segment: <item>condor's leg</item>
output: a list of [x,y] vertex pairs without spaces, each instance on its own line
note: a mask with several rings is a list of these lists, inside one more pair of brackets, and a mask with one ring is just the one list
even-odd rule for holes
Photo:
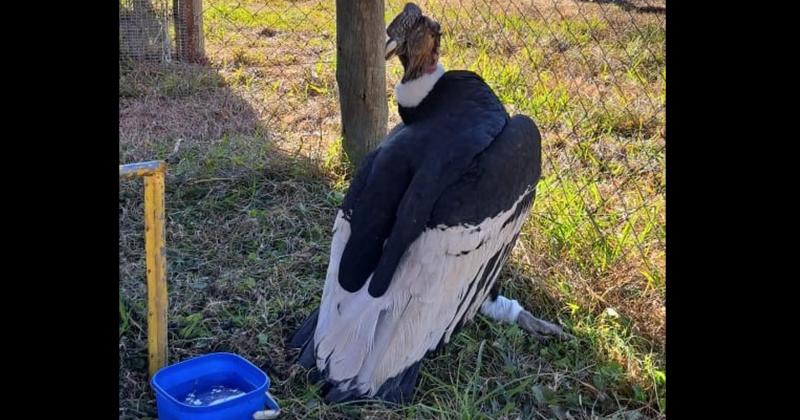
[[554,324],[535,317],[521,306],[518,301],[509,299],[499,294],[499,290],[495,287],[490,295],[482,305],[480,310],[482,314],[496,321],[508,323],[517,325],[531,335],[539,339],[546,339],[554,337],[564,340],[575,338],[572,335],[565,333],[561,327]]

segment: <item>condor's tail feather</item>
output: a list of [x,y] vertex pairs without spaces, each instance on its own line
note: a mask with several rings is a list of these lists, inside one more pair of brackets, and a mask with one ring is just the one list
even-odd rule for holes
[[[314,351],[314,335],[319,315],[319,309],[315,309],[306,319],[295,332],[288,344],[288,348],[300,349],[296,363],[307,369],[316,370],[316,363]],[[390,402],[401,403],[411,401],[415,386],[418,380],[421,362],[417,362],[400,374],[388,380],[377,393],[376,397]],[[341,391],[337,388],[336,384],[325,381],[322,390],[326,396],[326,400],[332,402],[338,402],[361,397],[355,390]],[[317,373],[314,380],[325,380]]]
[[[408,403],[412,401],[416,385],[418,381],[421,364],[420,360],[396,376],[388,380],[383,384],[374,397],[381,400],[393,403],[400,404]],[[327,401],[335,403],[364,398],[363,394],[359,393],[357,389],[352,388],[348,388],[343,391],[338,388],[337,384],[328,382],[323,390],[326,396]]]
[[319,314],[319,308],[317,308],[306,319],[297,330],[292,338],[288,343],[288,347],[301,350],[298,357],[297,362],[306,369],[310,369],[315,366],[314,345],[314,335]]

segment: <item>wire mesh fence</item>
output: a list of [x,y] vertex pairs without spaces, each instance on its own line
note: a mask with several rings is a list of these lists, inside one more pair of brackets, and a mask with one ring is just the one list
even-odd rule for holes
[[169,2],[161,0],[121,0],[119,12],[120,59],[138,62],[170,62],[172,57],[172,46],[173,38],[170,34],[171,22]]
[[[511,112],[528,114],[540,128],[543,138],[543,172],[532,216],[523,233],[522,247],[531,247],[517,263],[548,268],[545,273],[556,278],[557,287],[572,288],[570,307],[615,308],[632,320],[632,328],[662,353],[665,339],[665,91],[665,0],[433,0],[416,2],[443,28],[441,60],[446,69],[471,69],[483,77]],[[121,161],[155,157],[151,153],[169,154],[177,138],[190,153],[217,154],[213,146],[191,150],[192,144],[236,142],[243,135],[240,147],[251,148],[253,142],[269,143],[275,150],[325,165],[339,141],[340,127],[336,79],[336,14],[334,0],[178,0],[172,1],[124,0],[120,16],[120,53],[135,62],[157,61],[162,64],[141,70],[139,64],[126,69],[121,76]],[[399,121],[392,89],[403,73],[395,59],[387,64],[387,92],[390,103],[390,128]],[[386,1],[386,22],[402,10],[405,0]],[[185,61],[187,45],[203,53]],[[201,39],[191,39],[193,33],[202,33]],[[269,159],[255,150],[252,156]]]
[[[635,252],[637,267],[652,285],[663,286],[664,215],[665,85],[665,8],[664,1],[492,0],[435,0],[421,3],[425,11],[443,24],[442,60],[447,68],[473,69],[488,81],[512,113],[524,113],[533,117],[543,132],[546,162],[541,196],[559,197],[536,207],[548,220],[551,232],[568,254],[580,255],[578,262],[604,267]],[[197,42],[185,39],[193,32],[174,28],[194,23],[200,25],[205,60],[255,109],[257,119],[276,143],[316,160],[324,157],[330,143],[339,137],[339,126],[335,76],[335,5],[333,1],[175,0],[174,6],[161,1],[129,0],[120,19],[123,51],[141,59],[170,57],[180,46]],[[389,63],[388,92],[401,75],[401,66],[395,61]],[[388,0],[386,7],[387,20],[399,12],[405,1]],[[186,3],[202,9],[199,20],[186,11]],[[574,243],[592,247],[588,250],[569,250]],[[392,109],[390,126],[399,121],[396,109]]]

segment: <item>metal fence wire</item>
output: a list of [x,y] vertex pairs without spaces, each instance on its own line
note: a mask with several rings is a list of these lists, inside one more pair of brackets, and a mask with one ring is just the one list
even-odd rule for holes
[[[640,271],[650,286],[663,287],[665,236],[665,0],[433,0],[419,2],[425,12],[440,22],[443,29],[442,60],[446,67],[475,70],[492,86],[511,113],[524,113],[534,118],[544,136],[545,173],[539,196],[552,196],[533,208],[550,222],[549,234],[564,250],[564,256],[591,255],[593,266],[604,268],[621,259],[636,259],[633,269]],[[314,0],[173,0],[122,0],[120,18],[120,55],[134,61],[196,61],[213,69],[252,106],[271,140],[311,159],[323,159],[329,144],[340,136],[335,75],[335,2]],[[388,63],[387,90],[390,102],[390,127],[399,121],[391,89],[402,73],[396,60]],[[405,0],[387,0],[386,21],[401,11]],[[591,250],[570,250],[572,243],[591,244]],[[196,52],[185,54],[187,44]]]
[[169,2],[156,0],[120,0],[119,19],[119,33],[120,59],[138,62],[171,62],[173,40],[170,34],[172,22]]
[[[433,0],[419,2],[425,13],[442,23],[442,60],[446,68],[475,70],[492,86],[511,113],[525,113],[535,120],[544,135],[545,168],[539,195],[545,197],[534,209],[549,222],[549,234],[568,258],[574,254],[577,263],[604,268],[621,259],[636,260],[631,269],[639,271],[650,287],[663,287],[665,236],[665,0]],[[323,159],[330,142],[338,138],[340,130],[335,75],[335,2],[331,0],[173,0],[125,0],[121,2],[120,27],[120,55],[136,61],[169,62],[171,57],[203,63],[213,69],[253,107],[270,140],[311,159]],[[390,127],[399,121],[391,89],[403,72],[396,60],[388,63],[387,88],[390,102]],[[387,0],[386,21],[401,11],[405,0]],[[589,244],[590,250],[570,249],[572,243]],[[185,53],[187,44],[198,51]]]
[[[634,328],[662,351],[665,344],[665,105],[666,79],[665,46],[666,0],[416,0],[425,13],[439,22],[443,30],[441,60],[446,69],[473,69],[489,83],[511,113],[524,113],[535,121],[543,135],[543,171],[531,217],[523,234],[523,247],[533,247],[518,264],[545,267],[546,276],[603,307],[625,308]],[[240,133],[249,139],[241,148],[253,148],[258,141],[311,162],[326,163],[340,138],[340,116],[336,78],[336,15],[335,0],[120,0],[120,61],[121,65],[120,102],[120,159],[126,162],[165,157],[180,138],[182,151],[198,144],[212,145],[184,152],[212,156],[223,142],[234,142]],[[387,91],[390,128],[400,121],[392,89],[403,73],[397,59],[387,62]],[[401,11],[406,0],[386,0],[386,23]]]

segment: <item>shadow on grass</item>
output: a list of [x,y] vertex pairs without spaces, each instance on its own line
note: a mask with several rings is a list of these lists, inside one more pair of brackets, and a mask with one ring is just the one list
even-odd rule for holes
[[[280,134],[263,124],[260,114],[210,67],[177,65],[169,68],[123,67],[120,83],[120,164],[153,159],[169,159],[166,191],[169,310],[169,363],[210,352],[229,351],[244,356],[271,374],[274,392],[284,409],[284,417],[348,418],[366,412],[381,418],[424,417],[475,417],[530,416],[536,411],[549,418],[567,413],[576,418],[631,412],[654,417],[652,395],[636,389],[591,338],[578,332],[580,344],[537,343],[516,328],[492,324],[479,317],[441,353],[426,361],[414,405],[396,408],[378,404],[365,407],[320,405],[316,388],[306,380],[305,373],[292,366],[283,346],[293,330],[318,303],[326,271],[333,219],[344,192],[335,157],[325,162],[313,161],[281,148]],[[154,397],[147,378],[147,360],[142,185],[135,181],[120,181],[120,372],[119,389],[120,419],[156,417]],[[563,316],[561,298],[544,288],[526,289],[528,275],[522,267],[511,261],[502,274],[502,282],[527,305],[540,317],[553,320]]]
[[[259,114],[211,68],[191,65],[176,65],[169,67],[122,67],[120,82],[120,164],[161,158],[169,161],[166,185],[169,312],[169,363],[209,352],[229,351],[241,354],[263,368],[284,371],[288,368],[282,342],[318,298],[327,265],[327,254],[334,209],[343,196],[331,188],[332,181],[319,164],[281,149],[274,132],[261,124]],[[146,293],[145,284],[142,184],[140,180],[120,180],[120,303],[119,388],[120,418],[156,417],[154,398],[147,379]],[[283,387],[277,377],[273,377],[278,395]]]

